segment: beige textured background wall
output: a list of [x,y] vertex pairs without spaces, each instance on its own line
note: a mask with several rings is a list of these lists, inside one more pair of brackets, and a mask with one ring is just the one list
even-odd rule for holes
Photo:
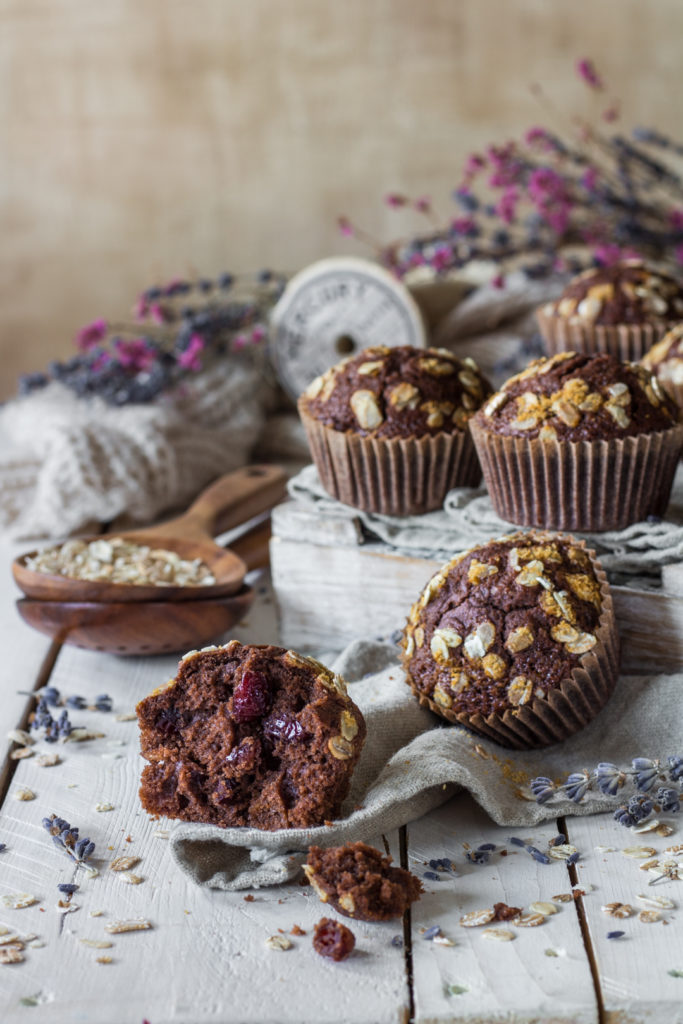
[[231,0],[0,0],[0,397],[12,393],[16,375],[70,349],[72,333],[85,321],[126,308],[140,288],[179,273],[275,267],[292,270],[317,257],[355,249],[338,235],[334,218],[343,211],[387,240],[407,228],[407,222],[381,204],[381,196],[391,189],[430,195],[446,210],[460,160],[469,150],[543,120],[527,84],[540,80],[563,109],[588,111],[590,99],[572,71],[576,57],[592,56],[633,120],[681,134],[683,9],[681,0]]

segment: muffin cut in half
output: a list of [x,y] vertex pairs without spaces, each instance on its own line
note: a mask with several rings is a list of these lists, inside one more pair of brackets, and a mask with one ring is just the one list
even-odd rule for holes
[[482,476],[468,429],[468,421],[493,389],[471,359],[460,360],[445,349],[422,349],[406,346],[371,348],[337,365],[313,381],[300,398],[298,406],[316,468],[325,489],[341,502],[368,511],[393,515],[419,514],[441,507],[447,491],[457,486],[477,486]]
[[380,851],[362,842],[351,842],[342,846],[324,849],[314,846],[310,848],[307,860],[303,867],[306,876],[322,902],[327,903],[340,913],[352,918],[368,921],[382,921],[401,916],[411,903],[420,898],[423,888],[421,881],[409,871],[392,865],[391,858],[383,855]]
[[495,513],[503,519],[519,525],[577,531],[602,531],[620,529],[653,515],[661,516],[667,507],[683,439],[676,406],[653,375],[638,363],[622,363],[612,356],[563,353],[536,361],[508,381],[473,418],[470,425]]
[[675,278],[644,263],[639,259],[631,259],[609,266],[587,270],[572,279],[558,300],[546,304],[537,311],[537,319],[549,354],[565,351],[611,354],[623,360],[638,360],[677,322],[683,319],[683,284]]
[[366,727],[362,714],[347,694],[344,681],[315,660],[275,646],[242,645],[234,640],[224,646],[190,652],[181,660],[177,676],[137,705],[142,756],[150,762],[142,772],[140,796],[144,808],[153,814],[224,826],[249,826],[267,830],[316,826],[338,816],[365,739]]
[[467,727],[507,747],[529,749],[559,742],[587,725],[606,703],[617,681],[619,650],[613,606],[607,579],[593,553],[573,537],[557,534],[528,532],[489,542],[455,557],[432,578],[411,611],[402,641],[402,660],[408,683],[421,703],[444,718]]

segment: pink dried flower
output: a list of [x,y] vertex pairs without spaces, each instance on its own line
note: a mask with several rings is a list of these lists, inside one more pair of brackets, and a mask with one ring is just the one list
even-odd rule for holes
[[148,370],[155,361],[155,353],[144,338],[140,338],[128,340],[118,338],[113,345],[116,357],[121,366],[134,372],[140,372]]
[[88,351],[98,344],[107,335],[108,326],[107,321],[103,319],[97,319],[84,327],[76,334],[76,343],[79,349],[83,351]]
[[520,198],[518,190],[512,186],[504,190],[495,207],[496,214],[506,223],[510,224],[514,222],[516,213],[516,207]]
[[234,337],[233,341],[232,346],[235,351],[238,351],[246,347],[248,341],[247,337],[243,334],[239,334]]
[[390,193],[385,198],[386,204],[394,208],[405,206],[408,202],[405,196],[395,193]]
[[469,183],[486,165],[486,159],[478,154],[470,154],[467,158],[464,168],[464,174]]
[[491,280],[491,284],[494,288],[499,289],[503,289],[505,286],[505,279],[502,273],[497,273]]
[[160,304],[156,303],[151,303],[148,309],[148,313],[154,323],[158,325],[163,325],[165,322],[165,317],[164,312]]
[[534,145],[538,143],[542,143],[544,144],[548,142],[548,134],[546,130],[540,127],[533,127],[528,130],[525,136],[525,141],[527,145]]
[[264,327],[259,324],[254,327],[251,332],[250,340],[251,344],[257,344],[263,341],[266,337],[266,331]]
[[577,61],[576,70],[580,78],[593,89],[600,90],[604,88],[602,80],[596,70],[592,60],[586,58]]
[[408,263],[410,267],[424,266],[426,261],[422,253],[418,252],[414,252],[410,257]]
[[677,262],[683,265],[683,245],[675,247],[674,254]]
[[580,184],[589,192],[594,192],[598,183],[599,173],[595,167],[588,167],[583,174],[580,180]]
[[414,201],[414,208],[418,211],[422,213],[427,213],[431,212],[431,201],[429,197],[420,197]]
[[456,233],[465,235],[476,228],[476,221],[471,217],[461,217],[451,220],[451,229]]
[[594,259],[601,265],[606,266],[610,266],[619,262],[624,259],[637,258],[640,254],[635,250],[631,248],[624,248],[612,243],[602,243],[595,246],[592,251]]
[[348,218],[343,216],[339,216],[337,221],[339,229],[342,235],[347,236],[352,236],[354,232],[353,226]]
[[436,247],[434,253],[428,261],[432,268],[438,271],[445,269],[452,263],[453,257],[453,251],[447,246],[442,244]]
[[683,209],[679,208],[674,208],[669,213],[669,223],[671,227],[677,230],[683,229]]
[[602,113],[602,119],[607,123],[612,123],[619,119],[620,113],[620,108],[618,103],[614,103]]
[[136,319],[140,320],[144,319],[147,313],[147,301],[144,296],[140,296],[137,300],[133,311]]
[[177,358],[179,365],[184,369],[192,371],[199,371],[202,367],[200,356],[201,352],[204,350],[205,344],[201,336],[197,334],[193,334],[186,348]]

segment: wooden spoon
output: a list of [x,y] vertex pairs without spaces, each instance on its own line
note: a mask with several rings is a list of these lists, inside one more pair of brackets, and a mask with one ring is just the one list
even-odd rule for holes
[[[254,591],[244,584],[236,594],[200,600],[166,602],[162,601],[101,603],[44,601],[22,598],[17,601],[17,608],[25,622],[58,642],[90,650],[126,655],[147,656],[199,648],[217,639],[242,618],[253,601]],[[267,564],[270,523],[263,523],[234,542],[234,546],[248,570]]]
[[[202,493],[184,515],[156,527],[113,534],[136,543],[173,551],[185,559],[201,559],[215,576],[216,584],[201,586],[162,586],[80,580],[61,575],[38,572],[27,568],[26,559],[37,555],[35,551],[24,554],[13,561],[12,570],[15,581],[27,597],[41,601],[89,604],[98,603],[199,601],[237,594],[242,586],[246,566],[237,554],[214,543],[212,538],[266,511],[282,499],[286,492],[286,475],[280,467],[254,464],[219,478]],[[86,541],[107,539],[106,535],[84,537]]]

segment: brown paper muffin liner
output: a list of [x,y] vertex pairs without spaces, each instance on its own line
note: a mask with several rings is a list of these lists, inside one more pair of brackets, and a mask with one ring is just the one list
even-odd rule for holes
[[437,704],[417,688],[408,670],[406,674],[408,683],[421,704],[455,724],[459,724],[507,748],[525,750],[548,746],[563,741],[589,724],[606,704],[614,689],[619,672],[619,641],[612,598],[607,578],[594,552],[574,537],[559,537],[587,550],[599,583],[602,601],[600,618],[595,632],[597,643],[593,650],[581,656],[571,674],[542,698],[536,697],[530,703],[485,716],[481,714],[455,713]]
[[500,518],[519,525],[584,532],[602,532],[622,529],[651,515],[662,516],[667,507],[683,441],[683,426],[677,425],[667,430],[628,437],[575,442],[532,439],[504,436],[482,428],[476,421],[470,421],[470,427],[494,510]]
[[546,349],[549,355],[567,351],[592,354],[604,353],[613,355],[622,361],[639,361],[653,345],[665,336],[672,324],[664,323],[627,324],[623,325],[598,325],[587,323],[570,323],[565,318],[555,315],[547,315],[542,308],[536,311],[536,316]]
[[481,480],[481,470],[469,431],[457,431],[418,438],[399,438],[385,439],[361,436],[352,432],[341,432],[325,426],[307,413],[299,402],[299,410],[307,435],[312,457],[323,485],[330,495],[343,503],[365,511],[398,516],[421,514],[441,507],[448,490],[460,486],[478,486]]

